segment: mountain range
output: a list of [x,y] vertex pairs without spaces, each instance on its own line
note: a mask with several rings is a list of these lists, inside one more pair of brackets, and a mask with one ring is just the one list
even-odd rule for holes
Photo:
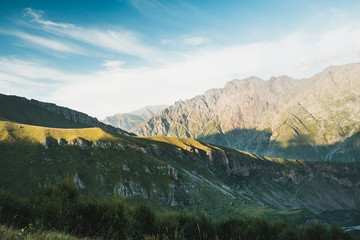
[[332,66],[309,78],[301,79],[294,79],[287,76],[273,77],[266,81],[256,77],[251,77],[241,80],[233,80],[226,83],[224,88],[208,90],[203,94],[188,100],[176,102],[148,120],[139,124],[132,130],[135,134],[145,136],[158,136],[187,137],[202,140],[213,144],[230,147],[267,157],[278,157],[290,159],[301,159],[314,161],[360,162],[360,109],[359,105],[360,95],[360,64],[350,64],[342,66]]
[[[196,139],[159,136],[147,137],[137,137],[105,124],[96,127],[84,124],[94,118],[87,119],[86,115],[70,109],[14,96],[0,95],[0,151],[1,155],[0,168],[0,187],[20,196],[25,196],[36,193],[38,188],[45,188],[65,178],[71,178],[83,194],[100,197],[120,196],[134,202],[146,201],[159,210],[183,211],[222,218],[234,215],[257,216],[265,216],[273,219],[280,218],[304,224],[315,219],[329,222],[336,221],[344,226],[359,225],[358,219],[360,204],[360,163],[312,162],[263,157],[235,149],[214,145]],[[347,218],[342,217],[346,212]]]

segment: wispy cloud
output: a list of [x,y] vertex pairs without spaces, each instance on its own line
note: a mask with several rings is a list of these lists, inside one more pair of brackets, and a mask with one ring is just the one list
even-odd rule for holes
[[145,10],[154,9],[162,9],[166,7],[158,1],[156,0],[128,0],[129,3],[135,8],[141,11]]
[[182,42],[183,44],[188,45],[195,46],[203,44],[209,41],[207,38],[201,37],[187,37],[189,38],[185,38]]
[[0,80],[1,92],[7,94],[11,94],[44,100],[46,96],[50,96],[55,92],[56,88],[69,84],[76,79],[76,82],[81,82],[83,77],[75,74],[65,73],[57,69],[46,66],[46,63],[42,62],[30,61],[23,60],[13,57],[0,57]]
[[52,83],[57,82],[62,82],[67,83],[71,82],[75,79],[79,81],[83,79],[81,75],[66,73],[55,68],[48,67],[45,62],[33,60],[32,61],[19,59],[14,57],[0,57],[0,72],[7,75],[34,82],[40,82],[43,80],[52,81]]
[[148,61],[160,61],[161,59],[158,52],[145,44],[143,44],[137,35],[133,32],[128,30],[118,29],[113,30],[109,29],[85,28],[73,25],[74,24],[58,23],[43,19],[43,12],[28,8],[27,13],[32,17],[32,21],[41,25],[45,31],[55,34],[62,37],[66,37],[74,41],[75,40],[101,49],[120,54],[135,56]]
[[128,31],[99,30],[95,29],[88,29],[77,27],[70,29],[53,29],[54,32],[66,35],[74,39],[105,49],[116,52],[117,53],[130,55],[142,58],[146,60],[150,60],[152,55],[155,57],[157,55],[153,49],[141,43],[136,36],[132,32]]
[[[85,74],[81,75],[64,71],[48,66],[47,62],[32,60],[25,60],[14,57],[0,57],[0,88],[2,93],[27,97],[50,102],[63,103],[68,101],[61,100],[54,98],[54,93],[59,89],[69,86],[75,86],[78,84],[84,86],[87,80],[93,77]],[[77,104],[69,104],[75,109],[79,109]],[[80,109],[86,112],[84,108],[80,106]],[[91,113],[95,115],[94,112]]]
[[33,21],[42,24],[46,26],[60,27],[65,28],[73,27],[73,25],[72,24],[62,23],[58,23],[47,20],[44,20],[42,17],[44,12],[40,10],[35,10],[31,8],[26,8],[25,10],[27,14],[33,18],[32,22]]
[[33,48],[34,46],[35,45],[39,47],[44,50],[45,49],[51,50],[63,53],[75,54],[80,55],[86,55],[85,51],[80,48],[81,47],[76,46],[73,44],[67,44],[58,40],[37,36],[23,32],[19,31],[10,31],[0,30],[0,32],[6,34],[18,37],[29,43],[30,43],[29,47]]

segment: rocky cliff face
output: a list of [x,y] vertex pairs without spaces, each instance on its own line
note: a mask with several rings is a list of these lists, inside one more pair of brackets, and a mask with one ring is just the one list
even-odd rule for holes
[[168,106],[166,105],[157,105],[155,106],[147,106],[141,109],[128,113],[122,113],[116,114],[113,116],[109,116],[102,120],[103,123],[112,125],[112,126],[123,129],[130,132],[138,125],[141,123],[146,121],[152,117],[160,112]]
[[210,90],[201,95],[189,100],[178,102],[134,129],[135,134],[147,136],[157,135],[198,138],[216,144],[232,147],[265,156],[304,159],[312,161],[326,160],[351,162],[359,161],[357,148],[349,149],[349,146],[359,143],[354,135],[360,131],[360,108],[357,103],[360,98],[360,64],[349,65],[329,67],[319,74],[307,79],[296,80],[286,76],[277,77],[265,81],[255,77],[227,82],[224,88]]

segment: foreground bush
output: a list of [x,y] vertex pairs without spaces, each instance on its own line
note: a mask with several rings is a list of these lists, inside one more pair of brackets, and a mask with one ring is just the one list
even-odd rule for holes
[[131,206],[123,200],[118,198],[102,199],[87,199],[80,195],[73,183],[69,179],[41,191],[36,198],[20,199],[4,191],[0,191],[0,224],[22,229],[38,234],[50,230],[82,237],[88,237],[102,239],[199,239],[205,240],[210,239],[228,240],[233,239],[283,240],[288,239],[297,240],[328,239],[347,240],[352,238],[349,234],[344,232],[339,226],[333,224],[329,230],[320,224],[316,224],[306,227],[299,227],[294,224],[288,224],[280,221],[270,222],[262,218],[230,218],[226,220],[218,221],[203,216],[197,217],[191,216],[181,213],[166,213],[162,214],[156,213],[146,205]]

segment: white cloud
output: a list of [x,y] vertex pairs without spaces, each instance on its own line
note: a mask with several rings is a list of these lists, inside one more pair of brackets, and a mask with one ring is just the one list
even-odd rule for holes
[[52,21],[44,20],[42,19],[43,12],[34,10],[28,7],[27,12],[33,19],[33,21],[42,25],[44,30],[62,37],[65,37],[101,48],[112,52],[134,56],[153,62],[154,61],[161,61],[162,57],[150,47],[140,41],[138,36],[133,32],[126,30],[107,30],[92,28],[84,28],[73,25],[72,24],[58,23]]
[[[46,67],[34,62],[25,61],[13,58],[0,58],[0,79],[1,93],[9,94],[14,95],[25,96],[31,98],[39,99],[43,99],[45,95],[50,95],[56,88],[61,86],[61,82],[65,80],[70,81],[70,74],[65,74],[60,71]],[[76,76],[78,80],[80,80],[79,76]]]
[[203,44],[209,41],[208,40],[207,38],[199,37],[188,37],[190,38],[185,38],[182,42],[184,43],[182,44],[188,45],[195,46]]
[[44,12],[40,10],[34,10],[30,8],[27,8],[25,9],[27,14],[32,17],[34,22],[37,22],[46,26],[60,27],[64,28],[73,27],[73,25],[71,24],[62,23],[58,23],[42,19],[42,16]]
[[105,68],[109,71],[119,71],[123,68],[120,67],[126,63],[123,61],[113,61],[107,60],[101,65],[105,67],[107,67]]
[[173,46],[175,45],[175,42],[171,40],[167,39],[163,39],[160,41],[162,45],[166,45]]
[[30,43],[32,48],[33,46],[34,48],[34,44],[37,45],[43,49],[47,49],[63,53],[68,53],[72,54],[85,55],[85,51],[76,46],[72,44],[66,44],[60,41],[37,36],[30,34],[18,31],[8,31],[0,30],[0,32],[18,37]]
[[[86,84],[86,80],[89,79],[90,75],[79,75],[66,72],[46,66],[46,63],[42,62],[21,60],[14,57],[9,58],[5,57],[0,57],[0,79],[1,93],[22,96],[50,102],[57,101],[53,96],[54,92],[59,88],[76,83],[84,86]],[[75,108],[80,106],[73,105],[74,109]],[[61,101],[56,102],[61,104]]]
[[36,82],[40,80],[50,80],[58,82],[70,82],[74,79],[78,80],[82,80],[82,75],[73,74],[64,72],[54,68],[49,67],[43,62],[21,60],[16,58],[12,58],[0,57],[0,73],[7,74],[7,75],[16,77],[25,81],[23,82],[29,81]]
[[66,29],[53,29],[53,32],[67,35],[69,37],[85,43],[89,44],[118,53],[130,55],[139,57],[148,60],[152,59],[151,55],[155,58],[157,54],[149,46],[143,45],[133,33],[129,31],[98,30],[96,29],[88,29],[77,27],[76,28]]

